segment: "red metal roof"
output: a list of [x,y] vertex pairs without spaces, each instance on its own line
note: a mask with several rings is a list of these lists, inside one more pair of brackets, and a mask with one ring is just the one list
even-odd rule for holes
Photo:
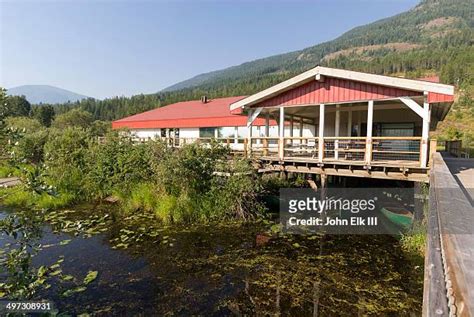
[[[199,100],[180,102],[148,111],[111,122],[113,129],[125,127],[130,128],[186,128],[207,127],[238,126],[246,126],[247,122],[247,116],[230,114],[230,104],[246,97],[244,96],[210,99],[206,104]],[[259,118],[254,121],[253,125],[261,126],[265,125],[265,119]],[[275,121],[271,120],[270,125],[276,125]]]

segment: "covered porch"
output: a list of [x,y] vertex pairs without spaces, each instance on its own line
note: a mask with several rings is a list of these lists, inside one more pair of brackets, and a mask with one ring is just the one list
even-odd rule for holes
[[[230,107],[232,113],[246,114],[250,133],[247,140],[246,155],[282,165],[306,165],[321,168],[332,166],[337,169],[341,166],[361,168],[367,170],[393,168],[404,171],[408,169],[428,170],[430,153],[429,131],[435,129],[438,122],[444,119],[453,101],[454,87],[426,81],[384,76],[318,66],[288,80],[234,103]],[[268,125],[256,136],[252,124],[256,118],[265,118],[267,123],[274,118],[278,124],[278,136],[269,134]],[[435,150],[435,146],[431,145],[431,150]]]
[[[283,162],[338,163],[367,166],[378,165],[388,166],[427,167],[430,147],[428,139],[430,116],[428,106],[422,107],[413,99],[406,98],[378,101],[370,100],[366,102],[272,107],[255,109],[249,113],[248,121],[251,128],[254,117],[264,117],[268,123],[272,118],[278,121],[278,135],[271,136],[268,124],[256,133],[255,129],[249,128],[250,133],[247,142],[246,155],[264,160],[277,160]],[[419,101],[423,104],[422,96]]]

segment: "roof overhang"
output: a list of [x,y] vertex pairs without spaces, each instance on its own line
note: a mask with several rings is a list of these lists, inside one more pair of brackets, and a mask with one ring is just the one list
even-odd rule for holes
[[324,80],[324,76],[331,77],[384,86],[420,92],[428,92],[446,95],[454,95],[454,86],[419,80],[400,78],[366,73],[318,66],[296,76],[264,90],[231,104],[229,109],[232,111],[252,106],[258,103],[296,87],[313,80]]

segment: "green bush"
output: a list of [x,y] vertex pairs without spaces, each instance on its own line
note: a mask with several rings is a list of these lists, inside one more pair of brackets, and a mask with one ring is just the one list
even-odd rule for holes
[[65,193],[76,193],[77,196],[84,196],[84,178],[87,173],[87,164],[86,157],[88,154],[88,150],[91,139],[88,133],[82,129],[74,128],[68,128],[64,130],[51,129],[50,136],[44,147],[45,157],[45,173],[50,185],[54,187],[57,191]]
[[122,132],[113,131],[108,133],[104,142],[99,142],[91,129],[73,128],[61,129],[52,128],[19,135],[14,146],[26,150],[29,143],[35,154],[28,158],[29,163],[39,162],[24,169],[23,178],[25,186],[3,198],[8,205],[42,208],[61,208],[78,202],[102,199],[112,195],[119,196],[120,208],[126,213],[143,212],[153,214],[162,223],[184,223],[203,222],[229,218],[249,219],[263,210],[257,199],[262,190],[262,186],[249,162],[245,160],[228,161],[228,149],[216,143],[186,145],[178,149],[170,148],[161,142],[135,143]]
[[149,146],[145,144],[134,144],[129,138],[121,136],[115,132],[113,132],[107,135],[106,142],[102,144],[96,143],[91,146],[88,152],[88,173],[86,176],[86,187],[91,197],[100,198],[104,198],[112,194],[117,190],[124,192],[130,192],[135,184],[151,180],[152,171],[150,164],[151,152]]
[[41,124],[38,120],[27,117],[9,117],[5,119],[6,127],[8,128],[26,132],[26,131],[31,132],[37,131],[43,128]]
[[24,131],[20,133],[19,139],[15,142],[11,142],[10,153],[12,160],[18,163],[33,164],[38,164],[42,162],[44,154],[44,146],[48,139],[48,131],[45,129],[41,129],[36,131],[30,132]]

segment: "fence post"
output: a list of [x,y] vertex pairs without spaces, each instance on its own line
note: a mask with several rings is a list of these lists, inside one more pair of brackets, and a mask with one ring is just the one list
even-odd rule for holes
[[245,138],[244,141],[244,157],[249,157],[248,148],[248,138]]
[[268,139],[264,138],[263,141],[263,156],[267,156],[268,154]]
[[428,166],[431,167],[433,162],[433,156],[435,152],[436,154],[437,148],[437,139],[432,139],[430,140],[429,149],[429,162]]

